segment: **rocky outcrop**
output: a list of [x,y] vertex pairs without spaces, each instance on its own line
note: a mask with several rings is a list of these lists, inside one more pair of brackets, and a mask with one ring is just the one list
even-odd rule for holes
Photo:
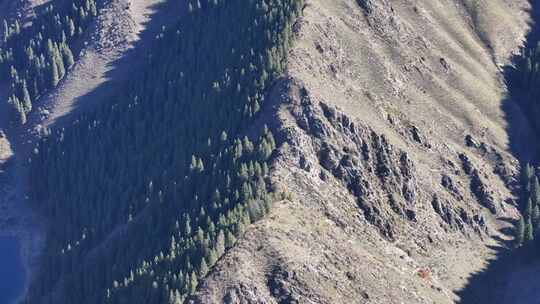
[[490,161],[493,167],[493,171],[505,184],[509,188],[513,188],[517,187],[518,183],[518,172],[514,169],[517,165],[514,160],[513,167],[508,164],[509,161],[503,157],[503,154],[494,147],[485,142],[479,142],[471,135],[466,135],[465,140],[466,146],[470,148],[471,150],[487,160]]
[[441,218],[441,219],[451,227],[460,231],[465,234],[469,233],[467,232],[467,226],[471,227],[474,231],[480,235],[487,232],[486,223],[484,217],[480,213],[476,213],[472,215],[463,208],[459,206],[456,210],[452,207],[452,203],[448,201],[442,202],[437,195],[434,195],[431,203],[434,210]]
[[[474,8],[467,2],[448,0],[390,1],[352,0],[307,0],[303,18],[295,26],[296,43],[290,52],[286,77],[275,86],[262,110],[259,125],[268,124],[281,144],[271,169],[274,187],[288,194],[289,200],[276,203],[270,215],[249,229],[204,281],[193,298],[196,303],[453,303],[459,300],[455,292],[464,287],[471,274],[484,268],[486,261],[494,257],[494,248],[511,237],[498,231],[508,226],[506,219],[516,218],[517,212],[513,204],[517,161],[508,151],[506,124],[500,105],[504,95],[497,64],[503,62],[518,46],[527,20],[522,14],[526,1],[509,2],[501,0],[478,2]],[[495,19],[508,21],[505,28],[492,26]],[[485,41],[498,41],[487,46]]]
[[292,108],[291,112],[299,127],[311,135],[320,166],[324,169],[320,176],[332,175],[343,183],[346,187],[356,198],[359,206],[368,221],[378,227],[382,234],[392,240],[397,232],[391,223],[393,217],[398,216],[411,221],[416,221],[415,203],[417,189],[415,175],[415,166],[406,153],[397,149],[389,144],[386,137],[376,133],[368,127],[356,124],[345,114],[324,103],[315,104],[309,97],[304,88],[299,88],[299,103]]
[[465,154],[460,154],[459,157],[462,162],[463,168],[466,174],[470,176],[470,190],[475,196],[478,200],[481,205],[489,209],[490,213],[497,214],[498,209],[493,196],[493,192],[488,190],[488,188],[482,179],[477,169],[475,169],[470,160]]

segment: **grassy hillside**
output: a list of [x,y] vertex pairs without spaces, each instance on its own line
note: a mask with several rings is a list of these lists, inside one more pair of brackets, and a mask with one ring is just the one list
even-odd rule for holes
[[175,26],[160,33],[142,65],[143,69],[119,93],[93,112],[80,116],[69,128],[52,131],[35,150],[32,165],[33,198],[50,221],[49,236],[41,270],[31,288],[26,303],[180,303],[195,290],[198,281],[243,232],[246,226],[266,213],[275,197],[267,180],[268,161],[277,145],[269,129],[260,128],[252,139],[244,135],[264,102],[266,91],[283,70],[291,37],[291,26],[304,5],[301,0],[244,0],[189,1],[190,15]]

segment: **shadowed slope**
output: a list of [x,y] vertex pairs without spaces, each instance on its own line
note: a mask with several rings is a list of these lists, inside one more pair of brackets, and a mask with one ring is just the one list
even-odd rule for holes
[[[522,304],[535,303],[540,296],[535,280],[540,272],[537,249],[533,244],[517,249],[513,249],[513,242],[507,246],[498,248],[498,253],[484,268],[471,276],[467,285],[458,293],[461,298],[460,303],[466,304],[489,303],[498,304],[511,303]],[[507,122],[507,130],[510,142],[509,147],[514,156],[521,162],[522,166],[526,164],[538,164],[538,127],[536,113],[529,108],[526,88],[522,88],[516,78],[520,76],[516,68],[518,62],[524,60],[520,55],[516,55],[509,64],[503,68],[507,90],[507,94],[500,107],[504,111]],[[540,38],[540,2],[531,0],[529,31],[524,41],[522,51],[533,49],[537,46]],[[511,237],[514,237],[514,228],[515,222],[511,221],[512,227],[509,231]],[[523,198],[523,193],[518,193]]]

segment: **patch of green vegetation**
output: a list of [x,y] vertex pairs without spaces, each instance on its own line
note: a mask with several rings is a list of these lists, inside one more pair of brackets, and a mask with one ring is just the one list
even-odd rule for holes
[[535,118],[540,117],[540,43],[533,48],[528,48],[523,50],[521,55],[515,60],[515,67],[511,71],[509,84],[516,100],[523,108],[535,130],[540,134],[540,121]]
[[174,26],[158,35],[141,69],[118,95],[108,100],[97,110],[80,116],[70,128],[52,131],[39,145],[32,160],[32,196],[51,223],[41,269],[30,288],[26,303],[181,303],[195,291],[199,281],[251,223],[259,219],[269,211],[272,201],[278,199],[268,180],[269,162],[276,148],[276,141],[268,128],[252,125],[265,101],[265,93],[283,72],[292,35],[292,26],[304,6],[302,0],[193,0],[188,2],[190,13]]
[[[512,98],[520,105],[537,134],[540,134],[540,121],[536,118],[540,117],[540,43],[535,47],[527,48],[523,50],[521,55],[515,59],[515,67],[509,71],[509,86],[512,93]],[[518,221],[515,230],[516,237],[515,242],[516,246],[520,246],[531,243],[535,238],[540,240],[540,186],[537,174],[534,169],[530,164],[526,164],[523,168],[521,182],[522,187],[521,194],[520,209],[522,216]]]
[[525,187],[522,190],[521,212],[522,216],[518,221],[515,228],[516,234],[515,243],[518,247],[532,242],[536,238],[540,237],[540,185],[539,180],[534,171],[533,167],[527,164],[522,171],[522,179],[521,184]]
[[74,63],[74,56],[72,49],[75,43],[98,13],[95,0],[67,0],[63,1],[53,1],[40,10],[28,26],[22,26],[17,19],[10,25],[6,19],[2,23],[2,42],[0,46],[0,82],[8,82],[9,94],[8,101],[13,111],[13,116],[21,123],[26,123],[26,115],[30,112],[35,101],[50,89],[55,87]]

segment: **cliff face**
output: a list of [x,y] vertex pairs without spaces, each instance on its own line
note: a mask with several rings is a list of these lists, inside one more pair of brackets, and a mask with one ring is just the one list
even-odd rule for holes
[[509,124],[524,137],[534,138],[518,107],[506,106],[502,68],[519,48],[529,25],[528,2],[500,0],[487,1],[419,0],[388,1],[352,0],[308,0],[302,18],[295,26],[296,41],[289,56],[288,73],[274,88],[261,120],[279,131],[282,144],[273,168],[273,180],[277,187],[289,193],[291,199],[277,203],[269,216],[251,227],[237,245],[224,256],[200,286],[192,302],[199,303],[446,303],[454,302],[472,274],[481,271],[496,252],[511,238],[509,220],[517,217],[515,190],[519,167],[515,154],[528,152],[512,141]]

